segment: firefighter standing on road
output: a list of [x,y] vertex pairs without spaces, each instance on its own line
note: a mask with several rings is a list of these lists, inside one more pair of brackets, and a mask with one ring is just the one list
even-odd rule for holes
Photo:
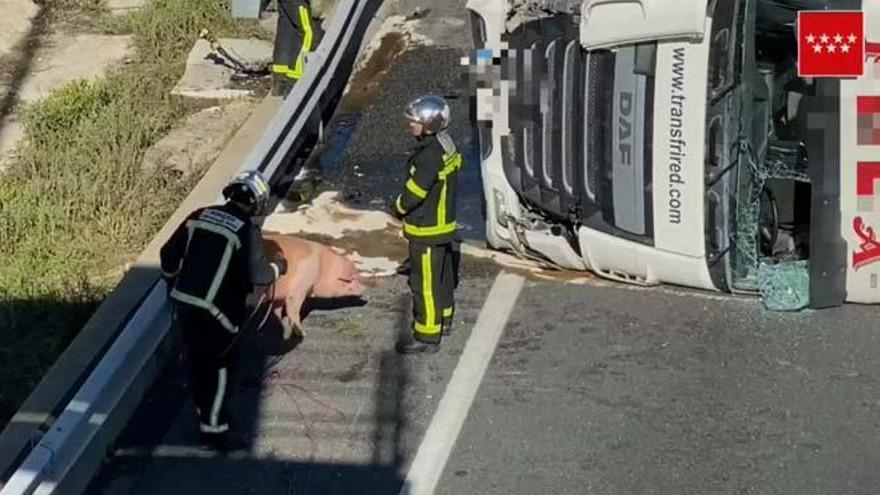
[[278,10],[278,21],[271,70],[274,75],[273,94],[286,96],[295,82],[303,76],[306,60],[306,54],[314,50],[321,36],[319,24],[313,21],[309,0],[277,0]]
[[404,114],[417,143],[408,163],[408,176],[404,192],[398,196],[392,209],[395,216],[404,221],[404,235],[409,241],[410,276],[409,282],[413,297],[413,340],[397,342],[396,350],[401,353],[438,352],[442,334],[447,335],[451,333],[454,310],[454,289],[456,276],[453,260],[453,243],[456,233],[457,175],[463,161],[447,131],[451,113],[444,99],[437,96],[426,96],[409,103]]
[[231,181],[222,192],[227,201],[222,205],[200,208],[191,213],[160,251],[162,274],[170,290],[169,296],[174,305],[176,321],[180,330],[190,365],[192,391],[200,420],[201,440],[205,446],[223,451],[236,450],[244,446],[242,440],[229,434],[228,398],[230,378],[236,363],[238,333],[246,322],[246,298],[255,286],[268,286],[286,271],[286,260],[280,259],[269,263],[264,254],[261,233],[251,219],[265,208],[269,193],[268,184],[259,172],[244,172]]

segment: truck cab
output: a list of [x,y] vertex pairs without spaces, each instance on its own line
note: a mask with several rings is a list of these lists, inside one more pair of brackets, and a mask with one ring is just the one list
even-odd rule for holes
[[760,294],[767,274],[780,267],[801,272],[808,285],[810,307],[830,307],[846,302],[880,302],[880,259],[861,254],[874,247],[873,222],[880,221],[857,190],[873,190],[874,169],[863,164],[880,161],[880,147],[863,140],[865,99],[880,94],[880,66],[867,56],[863,77],[801,79],[797,69],[797,19],[799,10],[863,10],[866,40],[880,38],[880,2],[804,0],[582,0],[569,11],[546,11],[540,16],[518,16],[507,0],[470,0],[476,50],[471,71],[476,89],[475,119],[478,126],[486,210],[487,244],[549,266],[591,271],[605,278],[641,285],[672,284],[701,289],[746,294]]

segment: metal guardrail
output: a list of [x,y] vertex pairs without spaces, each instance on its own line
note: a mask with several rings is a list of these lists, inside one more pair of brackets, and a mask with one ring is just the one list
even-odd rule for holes
[[[113,417],[131,414],[133,397],[126,397],[126,391],[140,378],[170,329],[170,311],[164,282],[157,281],[130,320],[51,427],[40,439],[0,491],[0,495],[11,495],[69,493],[81,490],[85,485],[82,479],[70,484],[70,476],[73,471],[91,473],[99,466],[105,450],[115,435],[102,434],[102,430],[112,419],[115,424],[123,424],[126,418]],[[292,159],[318,130],[312,128],[323,121],[315,116],[331,114],[338,101],[349,75],[366,28],[382,0],[339,0],[320,46],[309,57],[304,76],[294,87],[239,170],[260,170],[276,185],[289,173]],[[125,401],[129,407],[126,411],[119,411]]]

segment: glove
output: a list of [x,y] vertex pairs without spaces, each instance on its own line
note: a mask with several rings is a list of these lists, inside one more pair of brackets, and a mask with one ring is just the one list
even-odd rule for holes
[[273,263],[277,268],[279,277],[287,273],[287,263],[285,259],[284,258],[280,258],[273,261]]

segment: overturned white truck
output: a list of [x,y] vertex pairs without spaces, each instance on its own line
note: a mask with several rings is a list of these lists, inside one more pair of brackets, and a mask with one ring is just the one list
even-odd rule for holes
[[880,224],[880,203],[873,209],[874,179],[880,177],[880,135],[880,119],[864,113],[880,101],[880,69],[873,56],[866,57],[863,77],[800,79],[797,69],[797,19],[799,10],[863,10],[866,38],[880,40],[880,0],[584,0],[513,5],[507,0],[471,0],[467,5],[471,12],[475,44],[476,114],[487,215],[487,239],[490,246],[568,269],[589,270],[609,279],[645,285],[664,283],[735,293],[760,293],[764,269],[785,266],[799,270],[810,307],[821,308],[852,302],[880,303],[880,244],[870,226]]

